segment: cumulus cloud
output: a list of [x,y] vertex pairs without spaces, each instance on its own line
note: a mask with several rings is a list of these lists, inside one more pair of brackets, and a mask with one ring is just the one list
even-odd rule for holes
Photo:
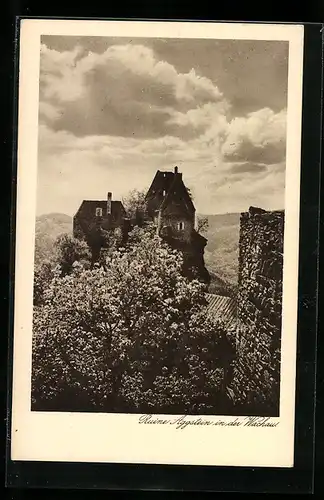
[[132,188],[141,189],[150,185],[157,169],[169,170],[178,165],[188,186],[194,195],[197,212],[212,213],[239,210],[244,210],[248,204],[258,204],[265,208],[276,208],[281,206],[284,175],[284,165],[262,165],[224,162],[214,143],[208,148],[203,141],[193,140],[187,141],[174,137],[163,137],[145,140],[113,136],[88,136],[83,139],[65,131],[54,131],[43,124],[40,128],[39,152],[38,207],[39,212],[60,210],[73,215],[84,198],[105,199],[107,189],[112,191],[116,200],[120,198]]
[[[179,131],[174,113],[195,109],[197,105],[221,101],[223,97],[217,86],[208,78],[198,75],[194,69],[186,73],[179,73],[174,66],[164,61],[157,60],[152,49],[139,45],[113,45],[101,54],[91,53],[85,54],[76,49],[70,52],[60,53],[43,45],[41,55],[41,101],[45,99],[55,106],[64,105],[64,111],[53,125],[56,130],[68,130],[80,136],[84,136],[90,133],[145,137],[157,137],[162,134],[176,135]],[[52,116],[44,115],[44,119],[50,120]],[[190,135],[190,130],[185,132]]]
[[285,156],[286,142],[286,110],[276,113],[267,107],[256,112],[251,113],[246,117],[238,117],[233,119],[228,125],[228,131],[227,136],[222,148],[223,155],[229,161],[240,161],[245,162],[249,161],[270,164],[279,162],[283,160]]
[[41,101],[39,104],[39,115],[41,120],[44,120],[52,123],[60,117],[62,112],[58,106],[55,106],[50,103],[45,101]]
[[205,130],[216,124],[225,129],[226,125],[226,114],[230,107],[229,103],[225,100],[220,101],[222,102],[214,103],[209,102],[185,112],[173,111],[170,115],[169,124],[175,124],[181,127],[191,127],[198,130]]
[[78,57],[83,51],[78,47],[71,51],[60,52],[52,49],[48,49],[46,45],[42,43],[41,47],[40,68],[40,84],[41,96],[48,98],[55,98],[62,101],[66,101],[75,100],[82,96],[83,89],[82,75],[76,68]]
[[198,212],[211,213],[245,210],[251,203],[269,209],[283,206],[286,126],[286,110],[275,112],[267,106],[244,116],[234,116],[231,104],[218,88],[217,82],[200,75],[194,70],[182,72],[168,62],[157,58],[153,50],[140,44],[120,44],[110,46],[99,54],[76,47],[68,51],[59,51],[42,46],[40,88],[38,211],[64,211],[72,215],[83,198],[105,198],[107,189],[114,193],[115,198],[121,198],[129,189],[140,189],[149,185],[157,169],[169,170],[178,165],[195,198]]

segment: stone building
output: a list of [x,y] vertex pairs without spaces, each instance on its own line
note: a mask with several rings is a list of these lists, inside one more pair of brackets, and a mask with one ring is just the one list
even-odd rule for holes
[[171,172],[165,172],[157,171],[152,183],[145,197],[146,212],[137,212],[135,218],[130,220],[121,201],[112,201],[112,193],[108,191],[107,200],[84,200],[73,218],[73,237],[85,239],[96,255],[104,244],[105,238],[105,232],[116,229],[120,229],[122,245],[126,242],[129,231],[136,225],[141,226],[148,222],[156,223],[157,232],[171,247],[178,250],[182,253],[184,261],[183,269],[185,274],[190,278],[196,275],[204,282],[209,283],[210,277],[204,263],[204,249],[207,243],[206,239],[195,230],[196,213],[194,205],[177,167]]
[[83,200],[73,219],[73,237],[80,239],[84,239],[88,244],[92,250],[94,260],[99,254],[100,250],[106,243],[107,233],[116,229],[120,230],[121,236],[121,241],[125,242],[130,228],[130,222],[126,215],[126,212],[121,201],[112,199],[112,193],[108,191],[107,200]]
[[284,223],[284,211],[266,211],[258,208],[250,207],[249,211],[241,214],[240,225],[239,256],[238,320],[237,339],[236,345],[237,357],[232,388],[235,399],[242,407],[243,414],[252,414],[274,416],[278,416],[279,412],[281,338],[282,303],[283,247]]
[[176,166],[173,172],[158,170],[145,197],[146,207],[145,219],[152,221],[156,224],[158,234],[173,248],[181,251],[184,259],[184,269],[186,274],[190,277],[194,275],[192,270],[198,273],[199,278],[207,283],[210,283],[210,277],[204,263],[204,250],[208,240],[196,231],[196,210],[190,195],[183,181],[181,174]]

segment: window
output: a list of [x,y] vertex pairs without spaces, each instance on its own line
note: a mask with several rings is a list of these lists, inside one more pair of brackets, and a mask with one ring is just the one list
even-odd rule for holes
[[101,217],[102,217],[102,208],[96,208],[96,216]]
[[166,191],[164,189],[162,193],[163,197],[166,195]]
[[178,230],[182,231],[183,229],[184,231],[184,222],[180,221],[182,222],[178,222],[177,226]]

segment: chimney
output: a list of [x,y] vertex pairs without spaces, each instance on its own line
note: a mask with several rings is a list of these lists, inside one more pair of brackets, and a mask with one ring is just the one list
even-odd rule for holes
[[182,178],[182,173],[180,173],[178,172],[178,168],[176,165],[174,168],[174,175],[180,177],[178,178]]
[[110,192],[108,192],[107,197],[107,214],[111,214],[111,209],[112,193]]

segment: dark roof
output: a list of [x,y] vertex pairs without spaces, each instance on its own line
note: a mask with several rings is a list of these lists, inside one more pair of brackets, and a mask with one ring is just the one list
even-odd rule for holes
[[[106,211],[107,204],[107,200],[83,200],[83,201],[80,206],[78,212],[86,210],[91,210],[95,211],[96,208],[102,208],[104,213],[105,209]],[[112,200],[111,203],[111,212],[113,217],[115,217],[121,214],[125,215],[125,210],[123,205],[121,201],[117,200]]]
[[195,208],[187,189],[182,179],[182,174],[168,171],[160,171],[158,170],[146,195],[147,199],[154,195],[156,191],[161,190],[165,190],[166,195],[159,208],[163,208],[163,206],[166,206],[171,197],[174,192],[180,193],[186,204],[190,210],[195,210]]
[[163,209],[167,205],[169,201],[172,197],[174,192],[178,192],[184,200],[188,208],[195,211],[195,208],[190,196],[184,183],[181,174],[173,174],[173,178],[172,183],[171,182],[168,191],[167,189],[166,195],[162,203],[160,208]]
[[212,294],[206,294],[206,298],[208,303],[207,308],[207,316],[212,317],[210,318],[218,319],[223,322],[226,326],[231,328],[236,326],[237,322],[237,302],[235,298],[228,297]]
[[160,189],[165,190],[167,193],[173,181],[174,176],[174,172],[163,172],[158,170],[156,173],[154,178],[148,191],[146,196],[149,196],[153,190],[157,190]]

